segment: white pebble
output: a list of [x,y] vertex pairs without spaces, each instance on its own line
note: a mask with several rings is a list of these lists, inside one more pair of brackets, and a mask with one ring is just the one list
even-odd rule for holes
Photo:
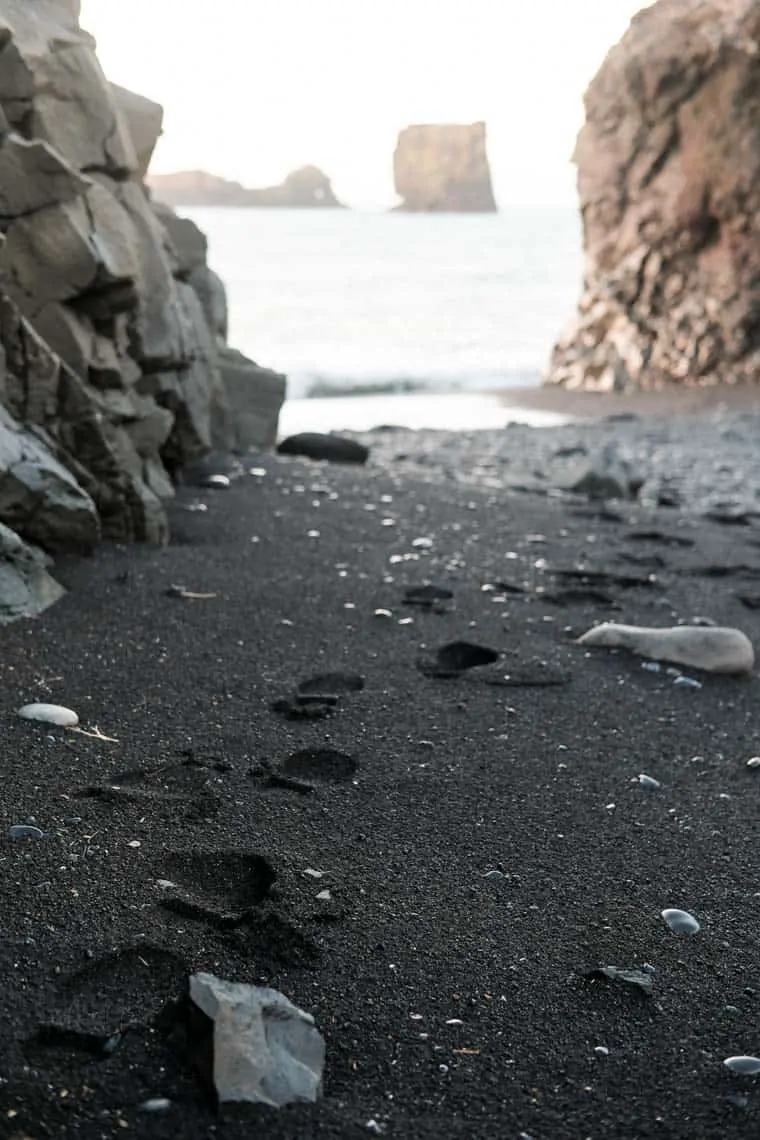
[[325,889],[317,894],[316,898],[321,901],[331,901],[332,897],[329,889]]
[[608,1047],[602,1046],[596,1046],[594,1049],[594,1053],[598,1056],[608,1056],[610,1051]]
[[24,706],[18,710],[18,715],[25,719],[39,721],[63,727],[74,727],[79,725],[79,718],[76,712],[63,706],[43,703],[33,703]]
[[744,1055],[730,1057],[723,1061],[724,1066],[733,1072],[744,1075],[755,1075],[760,1073],[760,1058],[754,1056]]
[[643,787],[649,790],[655,790],[661,788],[661,783],[657,780],[645,774],[641,773],[638,777],[638,783]]
[[229,488],[231,484],[231,481],[229,477],[223,474],[212,474],[207,478],[206,483],[207,487],[220,489]]
[[171,1102],[168,1098],[162,1097],[155,1097],[144,1101],[140,1106],[140,1110],[144,1112],[154,1113],[168,1110],[171,1106]]
[[374,611],[374,616],[381,618],[392,618],[392,613],[389,609],[379,608]]
[[753,769],[760,768],[760,756],[754,756],[747,761],[747,767]]
[[695,934],[699,932],[700,928],[699,922],[689,913],[679,909],[668,908],[662,911],[661,915],[673,932],[681,934]]

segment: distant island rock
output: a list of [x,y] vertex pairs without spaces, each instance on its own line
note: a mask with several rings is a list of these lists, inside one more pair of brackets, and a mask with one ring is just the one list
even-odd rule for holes
[[494,196],[486,145],[486,125],[483,121],[470,124],[441,124],[411,125],[400,132],[394,154],[394,179],[396,192],[402,200],[395,210],[413,212],[496,212],[497,206]]
[[344,208],[333,192],[330,178],[316,166],[306,165],[290,173],[280,185],[263,188],[248,188],[239,183],[202,171],[189,171],[149,176],[146,181],[156,200],[173,207],[204,206],[314,208]]

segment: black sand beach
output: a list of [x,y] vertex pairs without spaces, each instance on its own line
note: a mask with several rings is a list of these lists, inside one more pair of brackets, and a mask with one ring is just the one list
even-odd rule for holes
[[[375,460],[361,470],[262,456],[228,490],[183,489],[173,512],[174,543],[165,549],[105,548],[91,560],[58,568],[71,593],[41,619],[2,630],[3,787],[0,1087],[0,1135],[11,1137],[303,1137],[632,1138],[755,1137],[760,1131],[757,1082],[725,1071],[724,1057],[760,1052],[758,772],[745,763],[760,752],[758,682],[683,672],[701,688],[622,653],[585,652],[573,640],[600,619],[664,626],[701,617],[742,629],[760,646],[760,506],[757,471],[717,472],[718,491],[745,495],[745,513],[704,518],[699,479],[683,476],[679,508],[653,508],[506,489],[474,460],[499,450],[486,436],[450,443],[448,469],[439,459],[446,440],[375,432]],[[187,975],[200,968],[235,981],[270,984],[313,1015],[327,1042],[324,1099],[316,1106],[219,1112],[184,1048],[181,1013]],[[702,472],[730,464],[738,446],[757,456],[758,419],[748,416],[676,429]],[[291,720],[269,707],[312,675],[336,670],[359,673],[366,687],[343,694],[325,720]],[[468,641],[503,653],[499,662],[451,677],[431,676],[423,664],[438,646]],[[19,720],[15,710],[33,699],[64,704],[111,741]],[[652,992],[585,974],[602,966],[654,967]],[[427,582],[450,589],[454,599],[430,610],[403,604],[405,590]],[[516,465],[523,434],[542,455],[565,437],[502,432],[501,452]],[[699,918],[700,933],[679,938],[659,916],[665,907],[682,907]],[[340,753],[320,776],[320,762],[292,754],[326,748]],[[44,838],[11,841],[9,825],[38,824]],[[157,1114],[139,1107],[156,1096],[172,1102]],[[643,772],[662,784],[650,791],[637,781]],[[167,594],[177,584],[206,599]],[[592,580],[555,571],[598,571]]]

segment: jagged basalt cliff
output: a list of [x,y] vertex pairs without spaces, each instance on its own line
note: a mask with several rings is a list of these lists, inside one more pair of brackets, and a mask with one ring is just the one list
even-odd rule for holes
[[760,246],[756,235],[760,204],[760,2],[756,0],[661,0],[636,16],[623,40],[609,54],[586,94],[586,119],[575,150],[585,243],[585,281],[577,315],[554,350],[547,381],[569,387],[617,390],[683,385],[736,384],[760,379]]
[[414,212],[494,212],[497,208],[493,192],[486,142],[486,123],[478,122],[471,124],[442,124],[412,125],[400,132],[394,154],[394,180],[396,192],[402,200],[396,210]]
[[[189,232],[170,211],[154,208],[142,181],[161,130],[162,110],[156,103],[107,82],[98,64],[92,38],[79,28],[79,0],[0,0],[0,579],[0,620],[39,611],[61,592],[48,574],[48,553],[64,550],[89,552],[102,537],[163,542],[168,537],[164,501],[173,494],[173,475],[213,447],[226,449],[235,443],[238,407],[231,408],[225,382],[226,305],[223,286],[206,265],[205,241],[198,237],[190,257]],[[245,444],[271,441],[285,379],[247,362],[248,392],[235,394],[257,408],[256,381],[260,372],[270,386],[257,440],[249,434]]]
[[150,176],[147,181],[155,198],[159,201],[177,207],[204,206],[298,208],[345,208],[335,195],[329,178],[317,167],[308,165],[291,172],[280,185],[263,188],[248,188],[237,182],[231,181],[203,171],[190,171]]

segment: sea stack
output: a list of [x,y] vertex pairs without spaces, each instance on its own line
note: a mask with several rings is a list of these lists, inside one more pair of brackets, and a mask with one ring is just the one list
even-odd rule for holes
[[402,200],[395,210],[407,212],[456,212],[489,213],[497,211],[487,154],[485,121],[469,124],[439,124],[411,125],[400,132],[394,154],[394,182],[396,192]]

